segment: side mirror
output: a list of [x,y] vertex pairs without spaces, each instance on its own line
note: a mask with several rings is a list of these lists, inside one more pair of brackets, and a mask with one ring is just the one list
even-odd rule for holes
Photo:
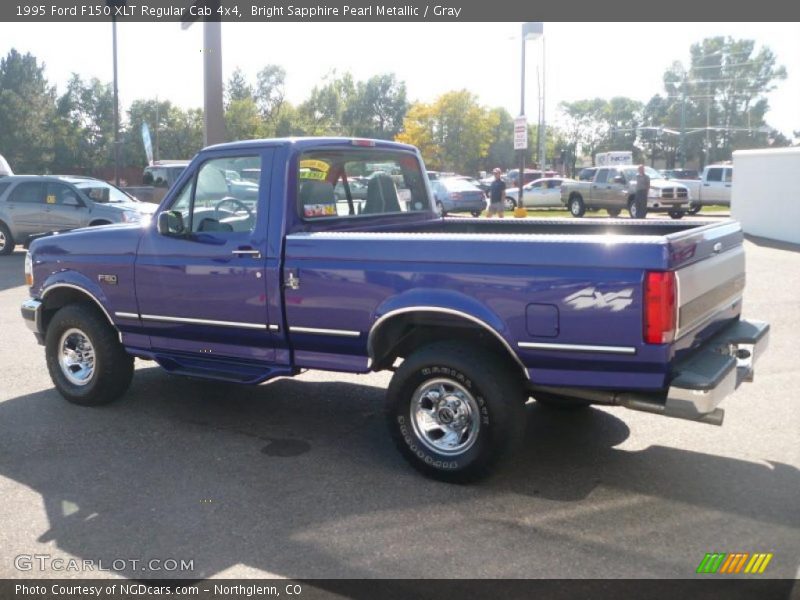
[[167,211],[159,213],[157,223],[157,230],[159,234],[168,236],[183,235],[185,232],[185,227],[182,214],[180,211]]
[[625,180],[623,176],[619,175],[618,175],[613,178],[613,182],[616,183],[620,184],[625,183]]

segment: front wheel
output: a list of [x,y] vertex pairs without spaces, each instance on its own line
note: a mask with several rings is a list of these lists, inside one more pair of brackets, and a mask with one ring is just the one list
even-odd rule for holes
[[516,208],[517,204],[516,200],[510,197],[506,197],[504,201],[504,207],[506,211],[514,210]]
[[473,481],[488,475],[497,464],[521,442],[525,426],[524,391],[519,376],[495,355],[452,342],[438,342],[420,349],[405,360],[395,374],[388,389],[386,415],[390,432],[398,449],[411,466],[428,476],[442,481],[457,482]]
[[699,213],[702,209],[702,205],[698,203],[692,203],[687,211],[687,214],[691,215],[695,215]]
[[48,325],[45,340],[46,361],[49,373],[56,388],[66,400],[72,403],[87,406],[106,405],[121,396],[128,389],[133,373],[133,357],[127,354],[119,341],[113,328],[93,307],[83,304],[70,304],[58,310]]
[[0,255],[6,255],[10,254],[14,251],[15,243],[9,228],[2,222],[0,222]]
[[473,210],[475,211],[471,211],[471,215],[474,217],[480,217],[482,211]]
[[569,203],[569,210],[572,216],[577,218],[582,217],[585,213],[585,206],[581,197],[576,195],[570,198]]
[[636,219],[641,219],[646,218],[647,212],[647,206],[646,202],[639,202],[634,198],[630,198],[628,204],[628,211],[631,218]]
[[685,214],[683,211],[679,210],[670,210],[668,214],[672,219],[676,219],[677,220],[683,218],[684,214]]

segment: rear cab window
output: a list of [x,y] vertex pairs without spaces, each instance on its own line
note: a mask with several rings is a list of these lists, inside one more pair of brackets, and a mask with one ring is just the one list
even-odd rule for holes
[[424,174],[419,161],[415,155],[402,151],[365,148],[361,149],[328,149],[307,151],[299,156],[297,176],[297,208],[299,217],[306,222],[324,219],[355,219],[369,216],[414,213],[431,210]]

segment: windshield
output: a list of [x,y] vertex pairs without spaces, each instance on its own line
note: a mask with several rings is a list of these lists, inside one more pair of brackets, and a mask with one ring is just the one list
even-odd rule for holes
[[89,180],[75,183],[75,186],[82,191],[92,200],[96,202],[107,203],[118,203],[123,202],[128,203],[136,201],[133,198],[114,186],[102,181]]
[[[631,167],[623,169],[624,177],[628,180],[634,180],[638,173],[638,167]],[[663,175],[654,169],[646,166],[644,169],[646,175],[651,179],[664,179]]]

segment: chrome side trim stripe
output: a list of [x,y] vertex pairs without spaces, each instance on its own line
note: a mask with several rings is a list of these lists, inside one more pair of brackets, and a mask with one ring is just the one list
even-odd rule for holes
[[190,318],[174,317],[142,314],[140,319],[151,321],[165,322],[187,324],[192,324],[240,328],[262,330],[267,328],[266,324],[249,323],[241,322],[222,321],[205,319]]
[[115,316],[120,318],[129,319],[133,319],[138,320],[140,316],[136,313],[118,312],[114,312]]
[[295,333],[313,334],[343,337],[360,337],[361,332],[349,330],[327,329],[291,326],[289,328],[290,332]]
[[525,349],[550,350],[555,351],[582,352],[594,352],[603,353],[632,355],[636,354],[636,348],[623,346],[605,346],[589,345],[567,344],[529,342],[519,342],[518,347]]
[[269,324],[268,327],[269,331],[278,331],[280,330],[280,326],[276,324]]

